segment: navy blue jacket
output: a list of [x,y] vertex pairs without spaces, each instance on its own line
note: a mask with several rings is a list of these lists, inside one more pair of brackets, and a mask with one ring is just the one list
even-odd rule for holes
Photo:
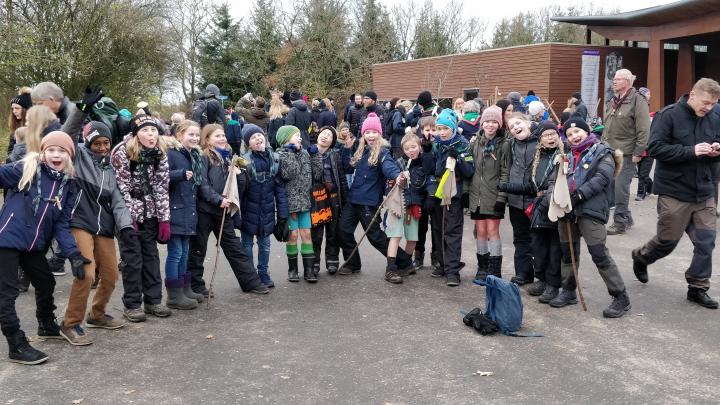
[[230,144],[234,154],[239,155],[243,141],[241,134],[242,129],[244,125],[242,121],[229,120],[225,125],[225,132],[228,144]]
[[[40,175],[41,193],[35,210],[35,198],[38,194],[37,189],[38,175],[34,178],[30,185],[22,191],[18,191],[17,187],[23,171],[23,163],[19,162],[0,166],[0,188],[10,189],[14,192],[7,197],[0,213],[0,248],[6,248],[24,251],[47,251],[53,238],[57,240],[63,256],[70,256],[78,251],[75,240],[71,234],[69,224],[73,208],[78,199],[75,181],[71,178],[65,183],[59,203],[54,202],[61,188],[62,180],[51,176],[49,168],[44,164],[40,164]],[[13,269],[2,269],[9,271]]]
[[[192,165],[189,151],[182,147],[179,149],[168,149],[169,173],[170,178],[169,185],[169,194],[171,234],[176,235],[195,235],[197,224],[197,195],[199,188],[195,184],[193,180],[187,180],[185,173],[192,170]],[[202,175],[200,172],[193,175]]]
[[264,153],[252,152],[245,155],[248,165],[249,183],[241,203],[241,211],[242,221],[240,231],[260,238],[271,235],[275,226],[276,217],[288,218],[288,205],[285,187],[278,174],[273,177],[270,173],[272,162],[272,149],[268,147]]
[[[418,205],[424,208],[426,199],[428,194],[427,187],[433,177],[426,174],[423,168],[423,161],[430,162],[425,164],[434,164],[433,158],[431,153],[424,153],[416,159],[412,161],[408,170],[410,174],[410,178],[403,191],[405,206],[406,208],[412,205]],[[404,156],[397,160],[398,166],[404,171],[407,166],[408,158]]]
[[582,195],[582,200],[573,209],[574,216],[592,218],[605,224],[608,222],[610,202],[613,193],[612,186],[615,168],[614,150],[604,143],[597,143],[579,155],[577,164],[573,151],[568,152],[569,163],[568,184],[573,193],[572,185],[574,177],[574,189],[579,191]]
[[386,139],[390,142],[391,147],[395,147],[399,148],[401,145],[401,141],[405,134],[405,114],[404,109],[401,107],[390,111],[386,112],[387,124],[384,130],[386,135]]
[[328,109],[325,109],[320,112],[316,122],[318,129],[326,126],[337,127],[337,119],[336,114]]
[[397,164],[392,158],[387,148],[383,147],[380,152],[378,158],[378,163],[374,166],[369,165],[368,159],[370,155],[370,148],[366,147],[362,158],[357,162],[354,168],[350,163],[354,149],[343,148],[343,161],[345,172],[349,174],[354,173],[353,181],[349,191],[349,201],[353,204],[377,207],[382,200],[384,193],[386,179],[394,180],[398,177],[401,171]]

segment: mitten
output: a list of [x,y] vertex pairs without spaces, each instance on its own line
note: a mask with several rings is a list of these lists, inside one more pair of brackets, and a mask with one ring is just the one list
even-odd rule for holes
[[161,221],[158,225],[158,233],[157,237],[160,242],[166,242],[169,240],[170,236],[170,223],[166,221]]

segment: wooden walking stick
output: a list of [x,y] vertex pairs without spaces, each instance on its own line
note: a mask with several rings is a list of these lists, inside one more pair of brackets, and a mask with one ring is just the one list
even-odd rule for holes
[[221,241],[224,227],[224,223],[226,218],[227,208],[223,209],[223,213],[217,240],[216,249],[216,256],[214,261],[214,265],[211,277],[211,279],[208,291],[207,309],[211,308],[210,307],[210,302],[213,295],[212,288],[213,290],[213,285],[218,265],[218,261]]
[[[560,124],[561,122],[557,115],[555,113],[552,107],[552,105],[554,102],[554,100],[548,104],[547,107],[550,110],[551,114],[557,123]],[[543,103],[545,104],[544,100]],[[541,100],[542,102],[542,99]]]
[[580,283],[576,262],[575,257],[574,246],[574,242],[572,232],[572,227],[569,221],[565,221],[567,226],[568,240],[570,251],[572,267],[576,283],[576,286],[582,307],[585,312],[587,309],[582,290]]

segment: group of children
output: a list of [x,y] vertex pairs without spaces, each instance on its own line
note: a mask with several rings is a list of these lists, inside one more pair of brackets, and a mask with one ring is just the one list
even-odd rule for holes
[[[161,136],[156,119],[141,112],[130,121],[131,133],[111,148],[111,131],[104,123],[87,120],[90,109],[103,93],[89,88],[84,99],[61,127],[41,105],[28,110],[27,152],[23,159],[0,167],[0,186],[9,190],[0,217],[0,255],[11,268],[20,266],[35,289],[40,338],[64,338],[76,346],[94,342],[81,326],[115,329],[125,324],[104,312],[119,274],[114,239],[118,237],[123,287],[124,317],[133,322],[144,321],[147,314],[166,318],[172,309],[192,309],[209,297],[204,268],[209,235],[214,233],[243,292],[266,294],[275,286],[268,272],[271,235],[285,244],[289,282],[299,282],[299,256],[305,282],[317,282],[321,267],[321,246],[325,243],[325,264],[328,274],[349,275],[361,272],[362,263],[354,233],[359,222],[372,246],[387,258],[385,280],[396,284],[423,267],[427,229],[431,229],[433,277],[444,277],[447,286],[459,286],[465,209],[474,222],[477,256],[476,279],[502,275],[502,245],[498,226],[508,210],[513,230],[515,274],[512,280],[518,284],[531,284],[527,292],[556,308],[577,303],[569,241],[578,255],[578,237],[582,236],[613,300],[603,315],[618,318],[631,308],[623,281],[604,243],[615,160],[612,149],[599,142],[582,119],[570,119],[561,130],[548,120],[534,127],[525,115],[516,112],[507,119],[499,106],[484,109],[473,134],[460,132],[457,114],[449,108],[421,117],[416,128],[408,128],[401,141],[402,157],[394,160],[384,136],[380,117],[371,112],[362,124],[359,138],[350,134],[346,125],[319,128],[316,144],[303,149],[300,129],[286,124],[276,132],[277,150],[270,147],[263,129],[250,123],[241,128],[245,153],[234,156],[222,125],[181,121],[172,136]],[[13,307],[18,294],[18,280],[13,272],[0,272],[0,323],[9,343],[11,360],[26,364],[44,363],[47,355],[29,346]],[[55,284],[44,256],[52,238],[58,240],[63,257],[69,258],[74,277],[65,316],[60,326],[55,322],[53,294]],[[557,223],[547,217],[559,165],[569,165],[567,181],[574,211]],[[167,244],[164,281],[167,297],[163,306],[158,243]],[[92,280],[100,278],[89,315],[85,316]],[[237,189],[237,201],[226,190]]]

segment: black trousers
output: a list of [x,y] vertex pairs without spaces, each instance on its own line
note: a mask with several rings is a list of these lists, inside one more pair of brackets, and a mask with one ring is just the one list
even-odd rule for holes
[[[427,236],[431,221],[431,213],[435,208],[432,206],[436,201],[439,207],[439,200],[428,197],[427,206],[421,210],[421,215],[418,226],[418,240],[415,246],[415,251],[420,252],[424,255]],[[436,262],[439,255],[437,251],[441,245],[439,244],[441,239],[434,238],[431,232],[431,263]]]
[[[370,223],[378,207],[353,204],[348,202],[343,209],[340,221],[339,233],[340,237],[343,256],[347,259],[357,244],[354,237],[354,232],[359,222],[367,233],[367,238],[373,247],[385,257],[387,253],[388,243],[388,238],[380,228],[379,224],[380,220],[379,216],[372,223]],[[398,249],[396,263],[399,269],[405,269],[411,265],[411,257],[403,249]],[[360,251],[358,251],[350,259],[346,265],[351,269],[356,271],[360,270],[361,266]]]
[[525,215],[524,210],[513,207],[509,207],[509,216],[513,231],[514,259],[515,275],[526,280],[533,280],[534,274],[533,254],[531,248],[530,219]]
[[223,216],[198,212],[198,223],[195,235],[190,238],[188,269],[191,275],[191,287],[197,293],[203,293],[207,291],[206,283],[203,278],[204,270],[204,261],[207,253],[208,241],[211,231],[217,239],[221,231],[222,233],[220,246],[242,290],[247,292],[260,286],[261,282],[257,273],[240,240],[235,233],[233,222],[229,215],[225,219],[224,226],[220,229]]
[[333,219],[331,222],[313,227],[311,232],[314,254],[314,264],[319,265],[321,262],[321,256],[323,240],[325,238],[325,254],[326,266],[331,263],[338,266],[339,262],[339,258],[340,244],[339,240],[340,208],[333,208]]
[[561,288],[561,262],[562,252],[559,239],[559,234],[557,229],[543,228],[534,228],[531,232],[531,247],[534,258],[535,276],[537,279],[557,288]]
[[445,207],[440,205],[440,200],[433,197],[429,197],[431,201],[427,201],[431,208],[430,216],[431,220],[433,247],[437,246],[439,251],[436,256],[437,260],[444,271],[445,275],[454,274],[459,274],[460,268],[464,217],[463,210],[460,198],[452,198],[450,205]]
[[45,256],[46,252],[41,251],[29,252],[6,248],[0,248],[0,262],[2,266],[0,273],[0,327],[4,336],[11,336],[20,330],[20,322],[15,307],[15,302],[19,293],[19,283],[17,275],[18,266],[22,267],[26,277],[29,279],[35,290],[36,310],[37,320],[54,318],[55,305],[53,296],[55,285],[55,280],[50,270]]
[[138,224],[138,231],[135,238],[128,238],[128,240],[119,241],[119,246],[121,261],[120,272],[121,270],[124,291],[122,301],[126,308],[139,308],[142,303],[154,305],[162,303],[162,278],[160,270],[160,262],[157,241],[158,222],[155,217]]

